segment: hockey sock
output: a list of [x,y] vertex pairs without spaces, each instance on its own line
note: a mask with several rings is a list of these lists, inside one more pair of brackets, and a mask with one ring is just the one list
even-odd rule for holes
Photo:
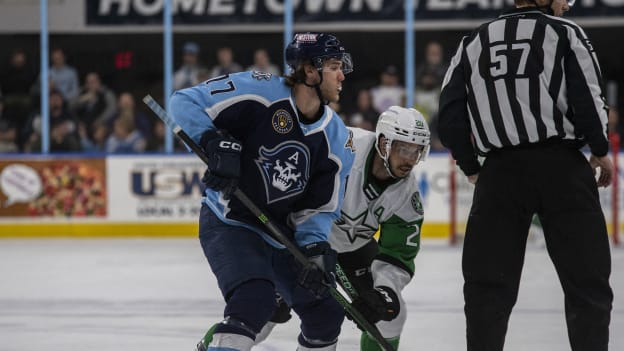
[[209,345],[207,351],[250,351],[254,343],[253,339],[247,336],[242,335],[238,334],[222,333],[216,333],[213,335],[213,339]]
[[298,337],[298,346],[297,351],[335,351],[337,344],[337,339],[329,342],[324,341],[320,340],[313,340],[306,338],[301,332]]
[[332,344],[318,347],[314,347],[304,346],[300,344],[299,344],[297,349],[295,350],[298,351],[335,351],[337,346],[337,342]]
[[268,336],[271,332],[274,327],[275,327],[276,323],[269,321],[264,326],[260,332],[256,335],[255,342],[256,345],[264,341]]
[[219,323],[215,324],[208,330],[203,338],[197,345],[196,351],[206,351],[208,348],[208,346],[212,340],[215,328],[219,325],[217,324]]
[[[380,345],[366,332],[362,332],[360,342],[360,351],[383,351]],[[386,341],[395,349],[393,350],[398,350],[400,336],[392,338],[386,338]]]

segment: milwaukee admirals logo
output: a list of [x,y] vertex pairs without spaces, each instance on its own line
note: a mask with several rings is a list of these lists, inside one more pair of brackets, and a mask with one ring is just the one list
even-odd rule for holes
[[303,192],[309,179],[310,157],[310,152],[306,145],[295,141],[286,141],[269,150],[263,146],[259,149],[259,156],[255,161],[263,177],[267,200],[268,204],[294,196]]

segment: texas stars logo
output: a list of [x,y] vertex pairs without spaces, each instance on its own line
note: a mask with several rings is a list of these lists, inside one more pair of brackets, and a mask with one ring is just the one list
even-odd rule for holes
[[411,197],[410,202],[411,200],[411,204],[416,213],[422,215],[424,214],[424,210],[422,204],[420,200],[420,197],[418,192],[414,192]]
[[378,228],[374,226],[368,225],[366,223],[368,212],[366,209],[365,211],[358,215],[354,217],[349,216],[345,213],[341,211],[341,216],[335,223],[339,229],[345,233],[349,239],[350,243],[354,243],[358,237],[363,239],[368,240],[374,235]]

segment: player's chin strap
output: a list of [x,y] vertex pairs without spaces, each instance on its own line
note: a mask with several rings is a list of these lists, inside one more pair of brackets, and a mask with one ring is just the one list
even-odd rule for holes
[[391,141],[389,141],[386,137],[384,145],[385,155],[382,154],[378,146],[378,141],[375,145],[375,149],[376,148],[379,155],[382,159],[383,161],[384,167],[390,177],[394,179],[398,179],[401,178],[397,176],[391,171],[391,167],[389,163],[389,157],[391,149]]
[[309,87],[314,88],[318,97],[321,102],[321,104],[326,105],[330,102],[328,101],[323,99],[322,93],[320,89],[320,85],[321,85],[323,81],[323,77],[322,68],[317,69],[320,77],[320,80],[318,84],[314,84],[312,85],[308,84],[305,80],[302,82],[305,86]]

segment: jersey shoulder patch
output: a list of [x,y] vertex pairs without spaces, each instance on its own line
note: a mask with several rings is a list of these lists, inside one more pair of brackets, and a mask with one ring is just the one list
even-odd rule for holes
[[419,192],[417,191],[412,194],[410,198],[410,202],[414,211],[420,215],[424,215],[424,211]]
[[357,152],[353,141],[353,131],[349,129],[348,130],[349,134],[346,142],[344,146],[345,148],[350,150],[353,153]]

